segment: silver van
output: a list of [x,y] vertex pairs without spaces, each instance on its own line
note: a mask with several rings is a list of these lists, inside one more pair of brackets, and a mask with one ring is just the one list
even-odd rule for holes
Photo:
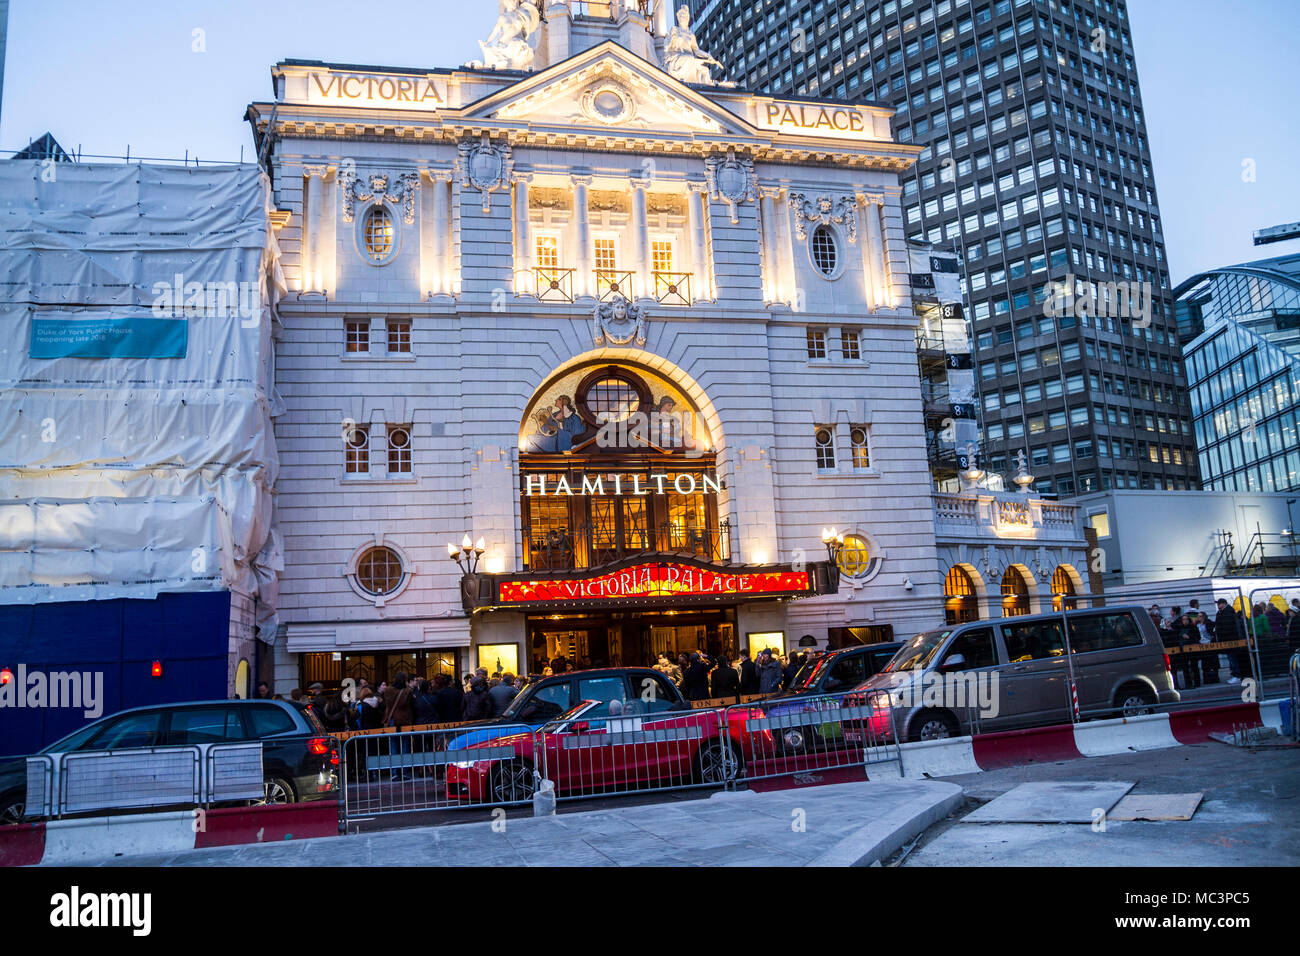
[[1137,715],[1179,700],[1161,638],[1148,613],[1140,607],[1120,606],[1067,611],[1068,635],[1060,612],[964,623],[921,633],[906,642],[885,668],[856,688],[852,700],[872,706],[871,730],[879,737],[918,741],[1071,722],[1071,676],[1076,688],[1081,719]]

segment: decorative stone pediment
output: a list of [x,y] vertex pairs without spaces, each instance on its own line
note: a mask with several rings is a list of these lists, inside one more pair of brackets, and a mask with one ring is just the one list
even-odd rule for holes
[[757,134],[757,130],[740,117],[724,109],[662,71],[613,44],[604,44],[519,82],[482,101],[470,115],[528,123],[534,126],[581,127],[624,133],[641,130],[657,134],[686,133],[716,136]]

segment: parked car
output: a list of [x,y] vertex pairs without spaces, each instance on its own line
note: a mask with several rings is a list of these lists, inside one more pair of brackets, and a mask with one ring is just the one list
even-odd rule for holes
[[791,688],[763,699],[762,706],[766,716],[776,718],[788,715],[805,714],[810,710],[827,710],[825,722],[809,722],[807,718],[793,717],[789,727],[779,729],[776,738],[778,752],[788,754],[836,746],[844,742],[839,712],[843,694],[851,691],[869,677],[882,670],[903,646],[902,641],[854,646],[835,650],[821,656],[801,668]]
[[665,703],[661,709],[689,709],[689,705],[677,686],[663,674],[652,668],[606,668],[568,672],[544,678],[523,688],[500,716],[473,723],[447,743],[446,750],[456,750],[490,741],[505,735],[517,733],[521,725],[536,729],[556,719],[583,701],[595,701],[607,708],[610,700],[652,699]]
[[[304,703],[277,700],[218,700],[201,702],[164,704],[128,709],[93,722],[42,749],[39,754],[261,741],[265,796],[257,803],[278,804],[337,798],[339,757],[337,740],[327,735],[314,712]],[[0,825],[17,823],[23,820],[26,791],[26,757],[13,757],[0,762]]]
[[[1135,716],[1179,700],[1163,644],[1150,616],[1141,608],[1123,606],[1067,611],[1068,636],[1060,613],[1031,615],[990,621],[970,622],[918,634],[905,644],[883,671],[868,679],[846,700],[872,706],[869,730],[876,739],[926,740],[1062,723],[1071,720],[1070,677],[1073,672],[1082,717]],[[859,726],[848,733],[854,738],[867,728]]]
[[664,701],[637,697],[616,701],[583,700],[540,731],[510,734],[465,747],[465,759],[448,766],[445,780],[449,799],[474,803],[519,801],[531,797],[536,787],[535,771],[543,771],[561,796],[637,791],[686,782],[721,785],[738,776],[754,750],[754,736],[743,730],[746,718],[763,714],[743,708],[727,711],[729,722],[719,721],[717,709],[684,710]]

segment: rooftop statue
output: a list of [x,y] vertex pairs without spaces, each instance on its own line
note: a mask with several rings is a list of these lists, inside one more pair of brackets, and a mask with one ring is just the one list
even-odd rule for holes
[[485,67],[491,69],[526,70],[531,68],[534,57],[534,50],[530,40],[540,26],[540,16],[533,0],[500,0],[498,20],[488,39],[480,42],[484,60],[470,63],[471,67]]
[[721,63],[700,48],[694,34],[690,29],[690,14],[688,6],[681,6],[677,12],[677,26],[672,28],[668,34],[664,52],[665,67],[670,75],[684,83],[714,85],[711,69],[711,65],[722,67]]

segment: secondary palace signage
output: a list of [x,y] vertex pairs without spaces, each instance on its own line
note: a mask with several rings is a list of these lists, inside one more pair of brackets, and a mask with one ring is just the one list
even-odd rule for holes
[[803,565],[732,566],[711,564],[693,559],[664,556],[658,559],[630,559],[598,569],[577,569],[570,571],[466,575],[462,581],[462,598],[467,612],[488,608],[538,611],[578,607],[659,606],[694,605],[797,598],[836,592],[838,580],[832,565],[821,561]]
[[594,599],[699,596],[732,596],[811,591],[811,582],[807,571],[785,571],[757,572],[707,570],[683,564],[651,562],[588,578],[547,580],[524,579],[499,581],[500,604],[510,605],[540,602],[590,600]]

